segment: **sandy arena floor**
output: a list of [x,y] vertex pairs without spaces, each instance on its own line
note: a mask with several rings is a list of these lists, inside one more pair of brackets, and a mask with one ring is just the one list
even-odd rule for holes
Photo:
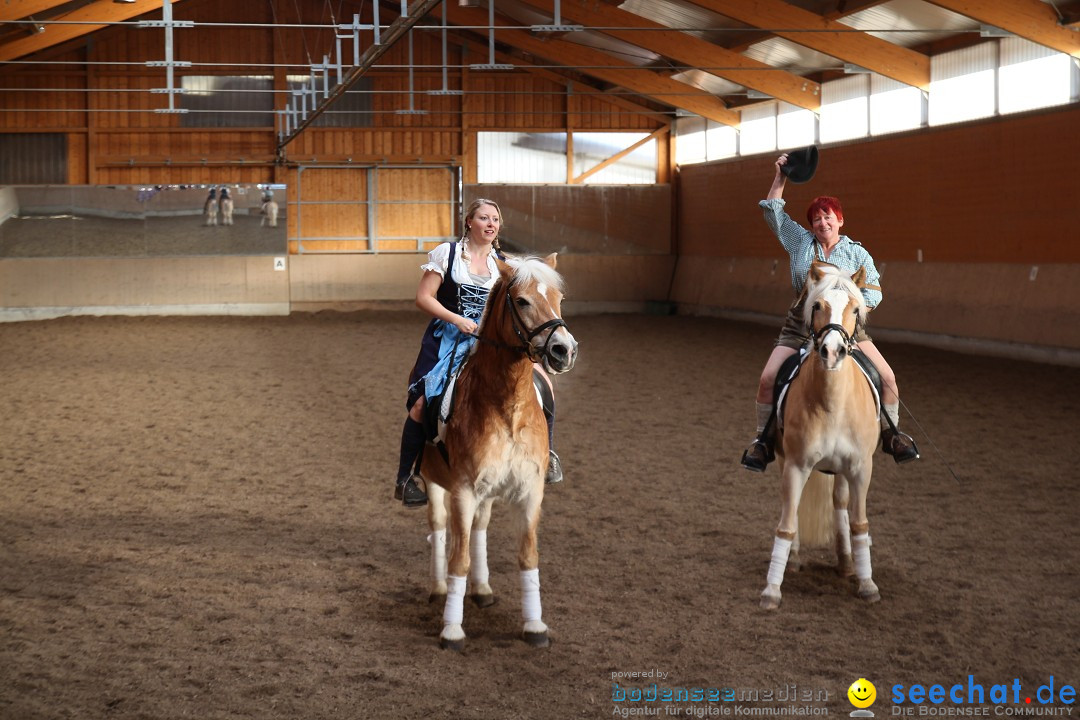
[[[773,614],[758,609],[779,508],[777,467],[759,476],[740,470],[736,460],[753,430],[753,391],[776,330],[706,318],[607,315],[567,318],[582,347],[577,369],[556,379],[559,413],[556,440],[568,477],[546,495],[540,533],[543,607],[554,645],[537,651],[522,643],[515,554],[497,505],[489,542],[493,586],[501,602],[483,611],[466,604],[467,650],[460,655],[437,649],[442,608],[429,604],[425,514],[390,502],[406,380],[425,321],[418,313],[328,313],[277,318],[74,318],[0,326],[0,718],[247,718],[542,719],[607,718],[628,704],[613,702],[613,687],[727,688],[758,694],[759,702],[652,704],[662,716],[793,706],[779,697],[794,686],[821,699],[795,704],[846,717],[848,685],[863,676],[877,685],[876,717],[889,717],[894,684],[1020,683],[1028,695],[1047,682],[1080,685],[1080,547],[1075,530],[1080,491],[1076,457],[1080,370],[878,343],[900,378],[902,396],[923,429],[905,415],[902,423],[922,445],[924,460],[901,468],[879,453],[869,503],[875,577],[884,600],[868,607],[832,571],[827,553],[809,553],[807,569],[785,578],[783,607]],[[624,674],[658,671],[664,676],[628,678]]]

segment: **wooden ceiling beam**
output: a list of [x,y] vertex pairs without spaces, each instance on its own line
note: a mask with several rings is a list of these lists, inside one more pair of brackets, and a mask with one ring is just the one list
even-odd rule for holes
[[1080,33],[1059,23],[1059,19],[1053,8],[1040,0],[926,0],[932,4],[996,27],[1036,43],[1076,57],[1080,58]]
[[58,6],[65,4],[69,0],[7,0],[0,4],[0,21],[8,21],[25,19],[31,16],[38,15]]
[[[609,28],[636,28],[631,30],[602,29],[598,31],[658,54],[693,68],[699,68],[715,76],[761,92],[799,107],[817,111],[820,107],[820,84],[725,49],[707,41],[680,31],[672,30],[634,14],[609,5],[599,5],[593,0],[566,0],[560,3],[561,16],[588,27]],[[551,14],[554,10],[554,0],[521,0],[525,3]]]
[[[604,52],[563,40],[540,40],[524,30],[498,29],[496,35],[501,42],[574,69],[586,75],[612,83],[667,105],[693,113],[720,123],[738,127],[740,120],[739,113],[729,110],[724,103],[710,94],[686,83],[662,77],[650,71],[616,59]],[[483,26],[488,24],[487,12],[451,5],[448,9],[449,22],[462,25]],[[438,5],[431,13],[441,16],[442,8]],[[507,24],[496,20],[496,27]]]
[[[0,45],[0,62],[7,62],[83,36],[108,27],[108,23],[122,22],[143,14],[163,9],[161,0],[137,0],[133,3],[118,4],[108,0],[100,0],[65,15],[64,21],[95,23],[99,22],[103,24],[78,24],[48,25],[44,32],[17,39]],[[170,0],[174,5],[182,0]]]
[[[529,73],[563,86],[572,92],[575,84],[582,85],[589,89],[596,94],[603,94],[604,101],[615,105],[638,115],[645,116],[664,125],[668,125],[672,122],[672,118],[658,112],[654,109],[619,96],[604,94],[596,88],[578,79],[571,78],[547,68],[536,67],[529,59],[496,50],[495,57],[500,62],[514,65]],[[465,38],[451,31],[447,37],[453,41],[456,37],[458,45],[465,44]],[[476,45],[477,39],[471,39],[468,44]]]
[[[789,4],[781,0],[689,0],[695,4],[727,17],[767,30],[784,39],[857,65],[903,83],[928,90],[930,79],[930,62],[929,57],[868,34],[854,31],[851,27]],[[1040,4],[1039,0],[1030,0]]]

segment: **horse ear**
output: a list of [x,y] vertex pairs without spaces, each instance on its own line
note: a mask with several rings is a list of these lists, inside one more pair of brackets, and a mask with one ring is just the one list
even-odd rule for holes
[[865,267],[860,267],[856,272],[852,274],[851,278],[857,287],[864,288],[866,284],[866,272]]
[[498,271],[503,278],[510,278],[513,274],[513,268],[507,263],[497,256],[496,256],[495,260]]
[[543,262],[551,267],[552,269],[556,269],[556,263],[557,253],[551,253],[550,255],[543,259]]
[[811,265],[808,275],[808,279],[814,282],[820,281],[824,274],[823,268],[829,264],[814,260]]

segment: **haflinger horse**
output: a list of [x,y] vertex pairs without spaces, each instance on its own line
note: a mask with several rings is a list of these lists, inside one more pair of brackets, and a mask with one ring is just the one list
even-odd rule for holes
[[549,373],[558,374],[573,369],[578,345],[561,318],[562,278],[555,270],[556,255],[542,259],[530,257],[496,261],[501,275],[491,290],[473,350],[455,380],[456,390],[450,391],[453,412],[440,431],[444,454],[430,445],[423,454],[421,473],[427,482],[433,584],[430,601],[445,599],[440,646],[459,651],[464,650],[463,609],[467,577],[472,586],[472,599],[481,608],[495,603],[488,579],[486,540],[493,499],[500,499],[512,506],[516,530],[524,638],[532,646],[543,647],[549,645],[548,629],[542,619],[538,563],[537,534],[549,455],[549,440],[545,418],[533,384],[534,362],[541,363]]
[[215,191],[211,190],[204,203],[203,213],[204,215],[204,224],[207,226],[216,226],[217,222],[219,206]]
[[230,196],[226,188],[222,188],[220,200],[220,209],[222,221],[221,224],[227,226],[233,225],[234,202]]
[[878,406],[873,389],[851,355],[857,349],[852,338],[857,322],[865,322],[867,310],[860,288],[864,286],[865,272],[861,268],[851,277],[833,265],[814,262],[804,288],[804,317],[813,339],[801,368],[787,389],[776,449],[782,463],[782,511],[773,546],[766,587],[761,594],[761,607],[775,610],[781,602],[780,588],[786,567],[797,568],[799,540],[805,545],[824,544],[832,534],[835,540],[840,573],[858,577],[858,596],[872,603],[881,599],[872,578],[866,500],[879,435]]
[[279,207],[277,203],[271,197],[263,201],[261,208],[261,212],[262,218],[260,222],[260,226],[277,227]]

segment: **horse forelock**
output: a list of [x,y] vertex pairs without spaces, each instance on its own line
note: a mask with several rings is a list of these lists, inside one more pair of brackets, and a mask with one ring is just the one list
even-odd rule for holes
[[531,256],[508,258],[507,262],[515,271],[510,285],[527,284],[532,281],[554,288],[560,292],[564,292],[564,283],[561,275],[553,268],[548,265],[539,258]]
[[865,321],[867,309],[864,298],[860,289],[845,272],[834,266],[828,265],[823,265],[819,268],[825,275],[818,280],[808,280],[807,287],[807,297],[804,306],[804,321],[807,327],[811,327],[814,304],[823,299],[826,294],[833,290],[843,290],[855,305],[855,312],[860,321]]

